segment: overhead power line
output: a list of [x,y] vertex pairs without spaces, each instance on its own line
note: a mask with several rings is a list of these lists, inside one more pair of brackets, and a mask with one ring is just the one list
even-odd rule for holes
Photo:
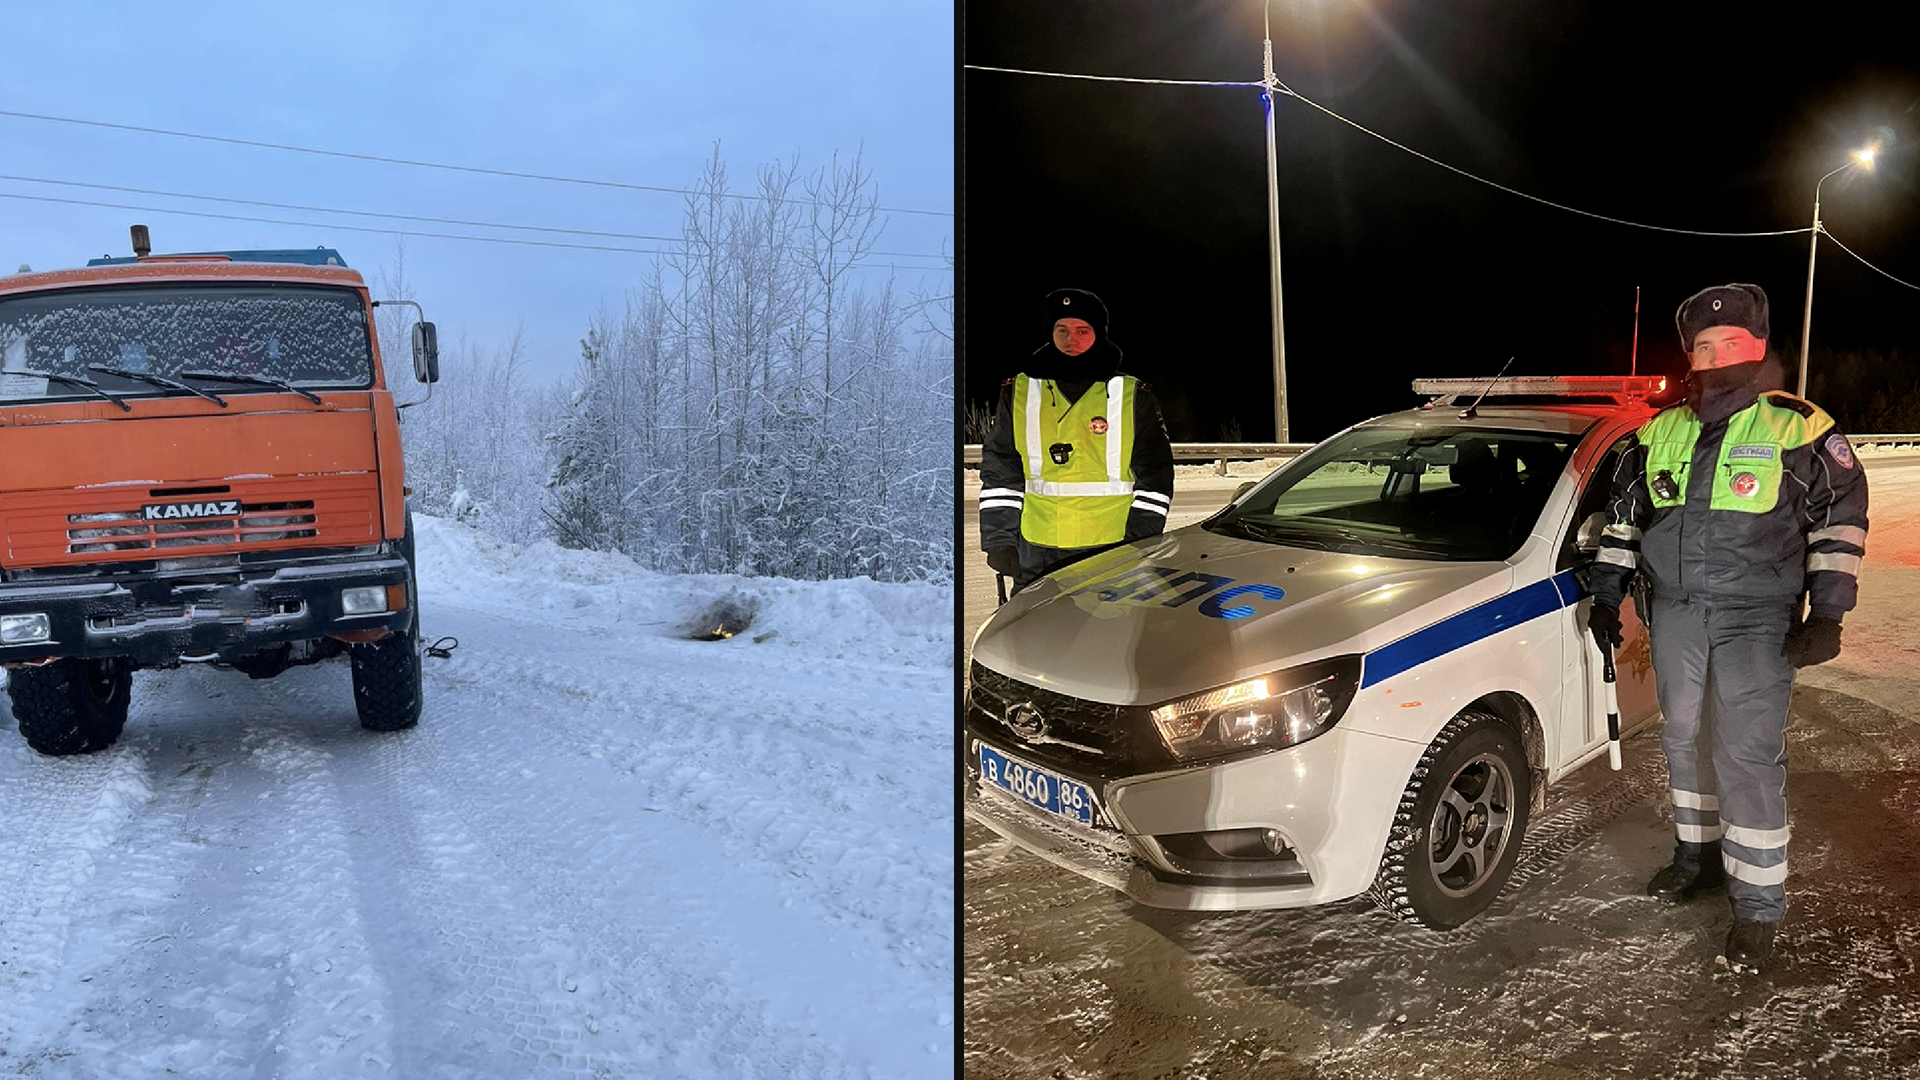
[[966,69],[1003,73],[1109,82],[1173,85],[1185,85],[1227,87],[1262,87],[1262,82],[1154,79],[1065,73],[1006,68],[967,64]]
[[[1812,231],[1811,227],[1766,231],[1717,231],[1685,229],[1649,224],[1592,212],[1536,196],[1475,174],[1416,150],[1368,128],[1300,94],[1276,79],[1274,89],[1363,133],[1416,157],[1466,178],[1521,198],[1563,211],[1619,225],[1677,234],[1713,237],[1771,237],[1804,234]],[[1108,82],[1266,88],[1264,82],[1179,80],[1134,78],[990,67],[968,64],[966,68],[974,70]]]
[[[281,203],[110,185],[58,179],[0,174],[0,181],[12,181],[138,194],[268,208],[506,230],[562,234],[615,239],[679,242],[680,237],[455,219]],[[873,251],[872,255],[908,258],[943,260],[946,256],[923,253]]]
[[1911,289],[1920,290],[1920,285],[1915,285],[1881,269],[1861,256],[1843,243],[1828,230],[1823,225],[1820,231],[1844,251],[1870,269],[1899,284]]
[[[0,116],[167,136],[172,137],[422,168],[587,186],[699,196],[707,193],[672,187],[527,172],[335,150],[111,122],[0,109]],[[877,206],[880,212],[952,218],[954,212]],[[725,198],[765,201],[766,196],[726,193]]]
[[[335,230],[412,237],[447,239],[483,243],[671,256],[694,257],[698,252],[674,251],[606,245],[467,235],[404,229],[388,229],[332,223],[320,223],[114,203],[0,192],[0,198],[70,205],[97,207],[235,221],[287,225],[324,230]],[[893,267],[884,263],[863,262],[851,264],[852,268],[935,269],[930,267]]]

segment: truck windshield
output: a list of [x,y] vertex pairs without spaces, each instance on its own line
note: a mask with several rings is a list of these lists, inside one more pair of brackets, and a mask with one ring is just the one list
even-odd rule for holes
[[[356,290],[322,286],[185,286],[168,284],[88,288],[0,297],[0,402],[96,396],[68,379],[94,380],[120,397],[191,393],[138,375],[178,381],[182,372],[212,370],[260,377],[258,389],[238,382],[220,388],[220,393],[273,392],[273,382],[298,387],[363,388],[372,383],[372,356],[366,310]],[[102,367],[130,374],[102,373]]]
[[1449,429],[1376,427],[1355,429],[1315,449],[1248,494],[1239,506],[1208,522],[1208,529],[1261,541],[1400,558],[1498,561],[1511,557],[1532,530],[1579,437],[1564,433],[1490,430],[1482,427]]

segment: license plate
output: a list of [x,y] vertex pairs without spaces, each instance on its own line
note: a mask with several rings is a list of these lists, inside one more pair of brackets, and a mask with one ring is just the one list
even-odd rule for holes
[[993,784],[1035,807],[1086,825],[1093,825],[1098,813],[1092,791],[1085,785],[1056,775],[1000,753],[984,744],[979,744],[979,755],[982,780]]

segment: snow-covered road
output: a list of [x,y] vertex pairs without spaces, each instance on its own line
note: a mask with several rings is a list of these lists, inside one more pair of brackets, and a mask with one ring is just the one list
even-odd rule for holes
[[[460,639],[452,658],[427,660],[427,714],[417,731],[381,737],[357,729],[343,661],[293,670],[268,683],[198,667],[136,675],[133,717],[117,747],[82,759],[41,759],[9,732],[0,735],[0,1073],[40,1076],[767,1077],[938,1077],[953,1073],[953,826],[950,790],[952,591],[935,587],[658,577],[616,557],[502,544],[460,526],[420,519],[423,636]],[[759,609],[753,628],[726,642],[691,642],[684,632],[712,600],[729,594]]]

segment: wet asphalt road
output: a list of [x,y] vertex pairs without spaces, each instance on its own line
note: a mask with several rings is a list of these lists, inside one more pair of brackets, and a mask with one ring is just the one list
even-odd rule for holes
[[[967,1078],[1258,1078],[1478,1077],[1553,1080],[1593,1077],[1920,1077],[1920,602],[1920,558],[1909,552],[1863,567],[1860,608],[1847,621],[1851,654],[1800,676],[1789,731],[1793,871],[1777,960],[1765,974],[1733,976],[1715,962],[1731,918],[1721,893],[1676,908],[1645,897],[1640,890],[1671,853],[1672,833],[1656,729],[1627,743],[1622,773],[1590,765],[1550,791],[1548,810],[1531,824],[1513,879],[1490,910],[1462,929],[1444,934],[1396,921],[1363,898],[1315,909],[1197,915],[1149,909],[1045,862],[969,821],[963,837],[963,1064]],[[1875,488],[1920,487],[1920,465],[1911,458],[1868,463]],[[992,579],[970,568],[964,594],[969,634],[992,610]],[[1895,511],[1876,498],[1875,529],[1920,529],[1920,509]],[[1185,506],[1191,521],[1224,499],[1237,479]]]

